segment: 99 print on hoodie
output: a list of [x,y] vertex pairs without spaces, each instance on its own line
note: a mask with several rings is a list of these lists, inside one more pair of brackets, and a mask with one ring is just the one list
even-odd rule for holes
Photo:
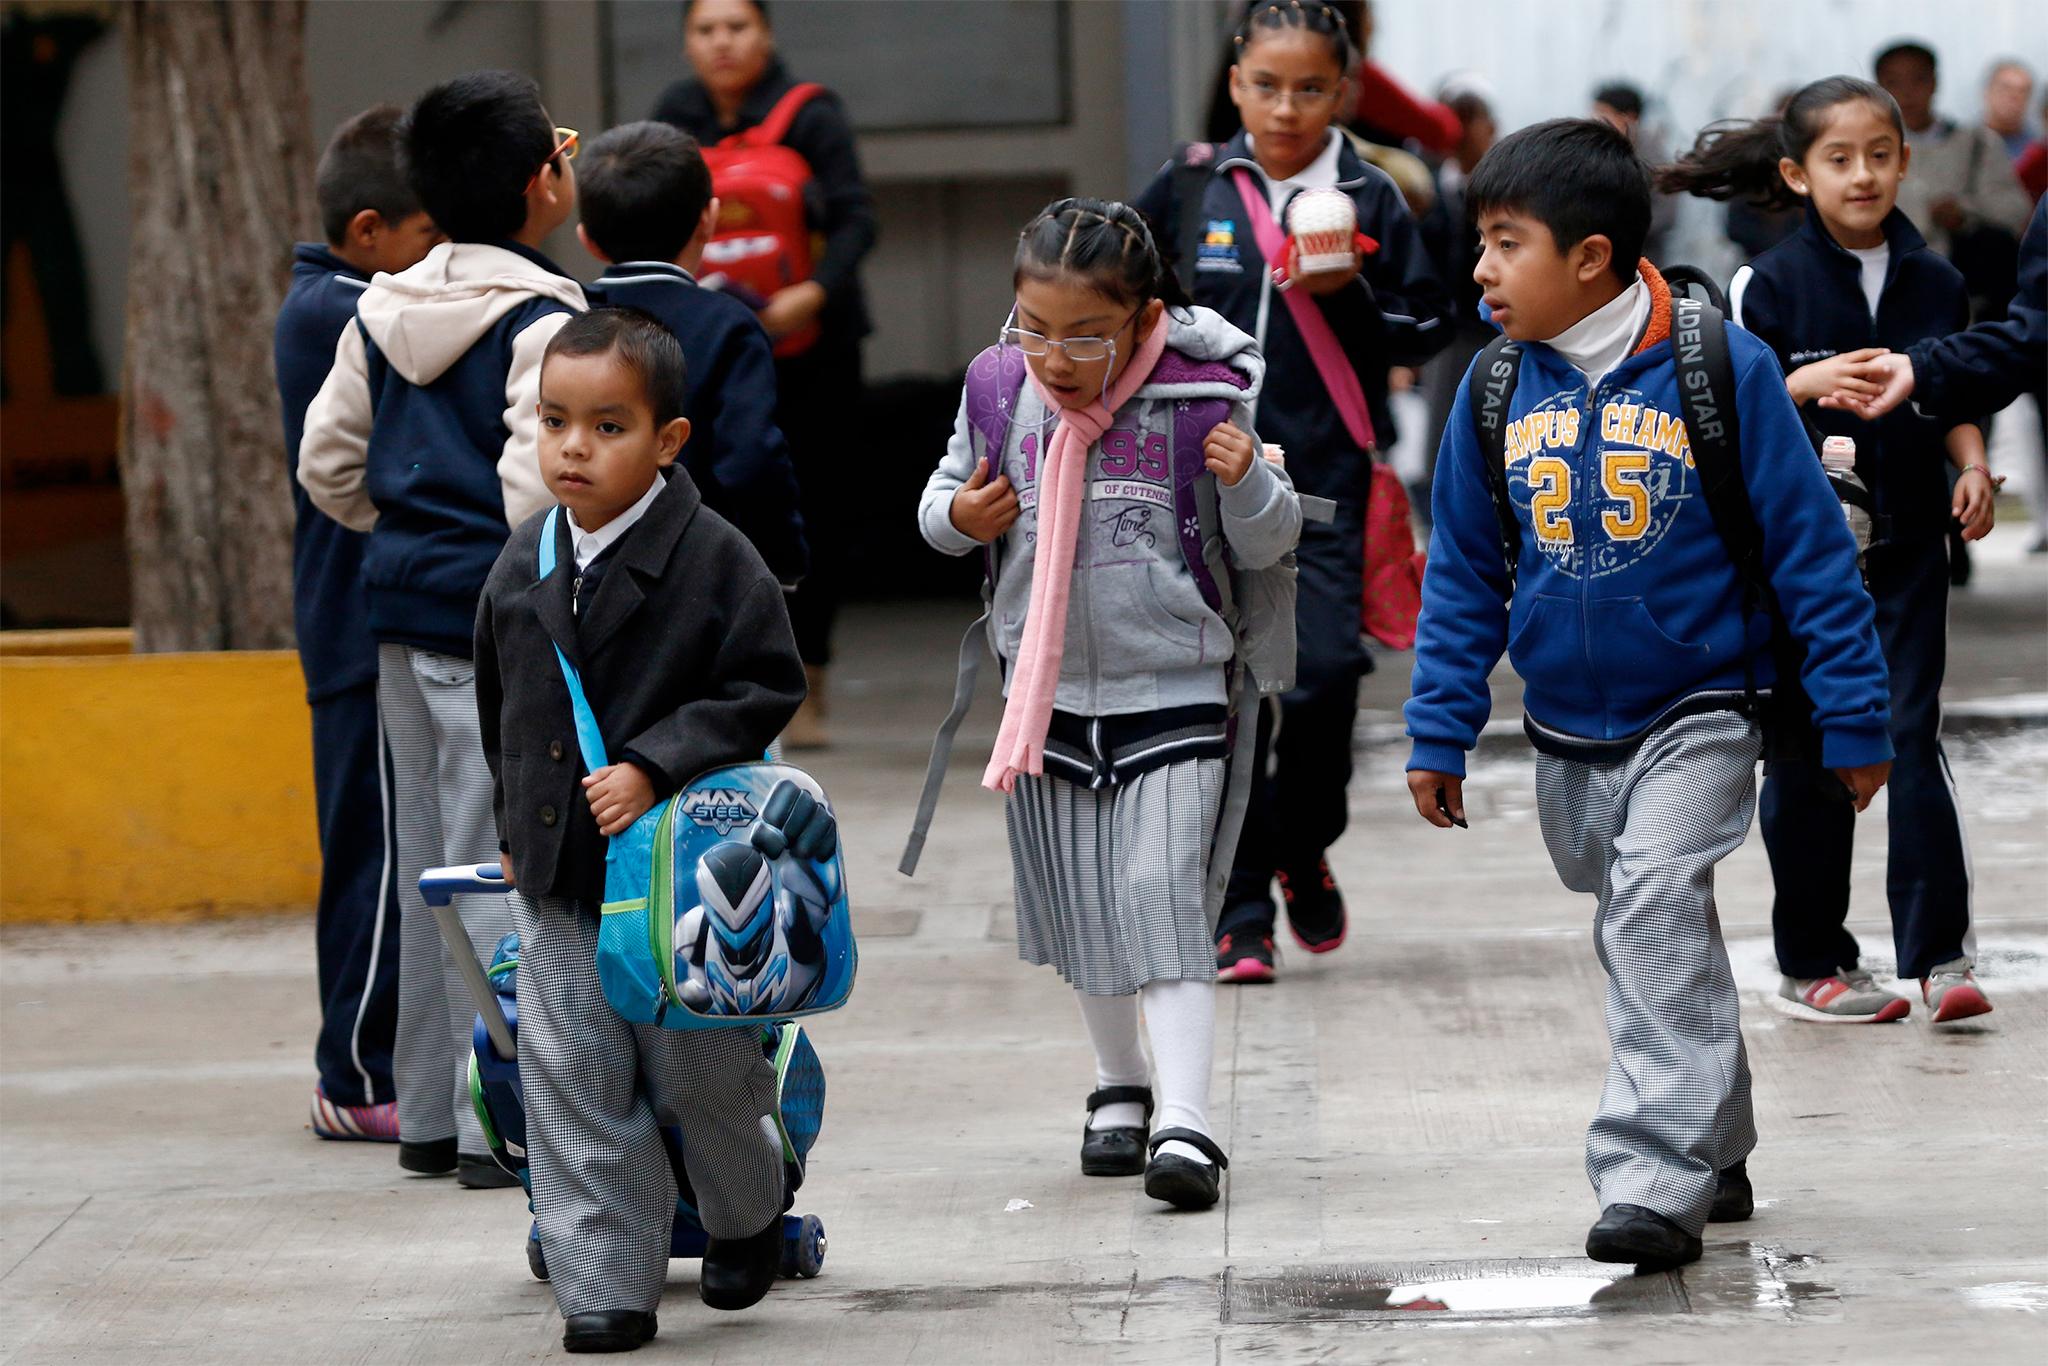
[[542,254],[519,245],[452,242],[437,246],[422,262],[397,276],[379,275],[361,298],[355,325],[344,331],[330,375],[308,411],[298,479],[319,508],[347,527],[369,533],[362,566],[372,631],[377,639],[470,658],[478,595],[511,529],[554,502],[539,474],[537,447],[540,364],[546,346],[567,317],[586,308],[582,289]]

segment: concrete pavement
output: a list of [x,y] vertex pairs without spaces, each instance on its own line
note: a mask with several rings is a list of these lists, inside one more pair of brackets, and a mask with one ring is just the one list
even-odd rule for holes
[[[877,606],[848,613],[833,719],[840,745],[808,763],[835,797],[849,849],[864,971],[852,1006],[813,1028],[831,1083],[825,1128],[797,1208],[823,1216],[831,1241],[823,1277],[781,1285],[754,1311],[717,1315],[696,1301],[694,1262],[673,1263],[659,1338],[635,1360],[710,1362],[1741,1362],[2038,1361],[2048,1354],[2048,1259],[2041,1171],[2048,1152],[2048,729],[2015,722],[2048,688],[2048,565],[2019,559],[2014,527],[1955,606],[1951,693],[1985,702],[1953,750],[1975,845],[1984,983],[1997,1012],[1959,1026],[1810,1027],[1767,1012],[1769,878],[1756,837],[1722,869],[1721,904],[1745,998],[1762,1145],[1751,1164],[1761,1207],[1751,1223],[1710,1228],[1707,1259],[1627,1312],[1546,1311],[1533,1320],[1414,1314],[1375,1318],[1354,1284],[1376,1266],[1418,1283],[1458,1274],[1441,1262],[1574,1257],[1594,1214],[1580,1148],[1604,1070],[1603,984],[1588,933],[1592,902],[1558,886],[1537,834],[1526,746],[1490,739],[1473,774],[1471,831],[1434,832],[1410,813],[1390,729],[1406,677],[1400,660],[1367,682],[1353,828],[1331,860],[1354,908],[1352,939],[1330,956],[1289,955],[1276,987],[1222,989],[1213,1118],[1234,1162],[1221,1208],[1176,1215],[1125,1181],[1080,1178],[1074,1154],[1092,1068],[1071,995],[1053,974],[1015,961],[1000,803],[974,785],[999,713],[988,695],[971,718],[919,878],[893,872],[932,728],[945,708],[961,606]],[[310,922],[286,916],[166,927],[7,930],[0,943],[0,1358],[21,1363],[521,1362],[559,1357],[559,1319],[523,1264],[524,1200],[399,1173],[389,1147],[318,1143],[304,1127],[314,1023]],[[1882,821],[1865,819],[1856,864],[1856,927],[1874,962],[1886,958]]]

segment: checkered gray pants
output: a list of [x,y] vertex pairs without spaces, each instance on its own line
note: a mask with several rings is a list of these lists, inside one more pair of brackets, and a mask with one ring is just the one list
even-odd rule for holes
[[1760,739],[1756,726],[1732,711],[1716,711],[1679,719],[1651,736],[1625,761],[1597,765],[1538,756],[1537,791],[1540,823],[1552,860],[1567,888],[1598,895],[1595,944],[1610,981],[1605,1005],[1613,1057],[1587,1144],[1587,1171],[1602,1207],[1627,1202],[1656,1210],[1696,1235],[1703,1229],[1720,1170],[1746,1158],[1755,1143],[1750,1076],[1739,1026],[1738,997],[1722,938],[1714,895],[1714,866],[1742,843],[1752,817]]
[[734,1027],[683,1032],[625,1022],[604,1000],[596,968],[598,921],[564,898],[508,897],[520,939],[519,1051],[534,1214],[560,1312],[655,1311],[664,1285],[677,1191],[658,1127],[677,1126],[703,1227],[716,1238],[756,1234],[782,1213],[785,1195],[780,1143],[770,1118],[776,1106],[775,1072],[763,1056],[758,1028]]
[[[391,767],[398,889],[401,910],[399,1003],[393,1066],[402,1139],[413,1144],[457,1137],[460,1152],[481,1155],[488,1150],[468,1096],[467,1071],[475,1010],[452,953],[418,891],[418,879],[426,867],[495,861],[499,855],[490,774],[481,746],[472,661],[414,647],[387,643],[379,645],[378,710]],[[505,897],[469,895],[454,900],[477,953],[487,963],[498,942],[512,927]]]

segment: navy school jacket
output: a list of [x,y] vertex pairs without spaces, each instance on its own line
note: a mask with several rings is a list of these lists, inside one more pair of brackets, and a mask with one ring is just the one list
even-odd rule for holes
[[[1336,499],[1344,509],[1357,511],[1365,501],[1371,470],[1343,426],[1283,300],[1272,295],[1269,266],[1260,254],[1231,172],[1243,166],[1264,186],[1243,131],[1215,150],[1200,204],[1183,203],[1175,169],[1182,156],[1203,156],[1209,144],[1196,144],[1164,167],[1134,203],[1159,228],[1161,252],[1177,265],[1183,215],[1197,212],[1205,218],[1204,245],[1194,270],[1193,298],[1257,339],[1268,362],[1267,382],[1255,412],[1260,437],[1286,448],[1288,471],[1301,493]],[[1390,446],[1395,429],[1386,404],[1386,376],[1390,365],[1417,365],[1449,343],[1453,336],[1451,295],[1434,274],[1427,248],[1393,180],[1355,155],[1347,140],[1338,151],[1338,184],[1356,203],[1359,230],[1379,243],[1352,284],[1316,300],[1359,375],[1380,445]]]
[[752,542],[779,581],[788,586],[803,578],[808,562],[796,482],[785,439],[775,420],[777,382],[771,344],[754,314],[734,298],[699,286],[686,270],[669,263],[635,262],[610,267],[585,292],[593,305],[632,305],[653,314],[678,337],[687,360],[689,389],[685,415],[693,428],[681,458],[707,505],[733,523]]
[[295,507],[293,588],[295,627],[309,704],[376,680],[377,646],[370,629],[360,573],[365,535],[348,529],[317,509],[296,478],[306,410],[327,378],[341,333],[353,320],[368,279],[323,244],[296,244],[290,289],[277,317],[274,335],[274,358]]
[[[1874,319],[1860,284],[1860,262],[1834,240],[1809,202],[1803,223],[1792,235],[1738,271],[1728,292],[1733,320],[1771,347],[1785,373],[1840,353],[1877,345],[1899,352],[1927,339],[1946,335],[1969,325],[1969,300],[1960,270],[1931,249],[1904,213],[1895,208],[1882,224],[1891,255]],[[1814,403],[1804,406],[1805,417],[1825,435],[1845,435],[1856,441],[1858,474],[1873,490],[1879,511],[1891,517],[1890,538],[1895,542],[1944,535],[1951,519],[1945,439],[1949,429],[1970,418],[1953,416],[1938,421],[1904,403],[1873,423]]]
[[1965,331],[1919,343],[1910,352],[1916,380],[1912,401],[1926,411],[1941,413],[1997,412],[2025,392],[2044,398],[2044,384],[2048,384],[2048,198],[2036,206],[2021,243],[2018,288],[2004,320],[1977,324]]
[[[1542,342],[1525,344],[1507,427],[1506,469],[1523,549],[1511,603],[1499,526],[1472,419],[1471,369],[1460,386],[1439,457],[1411,698],[1404,711],[1413,746],[1409,768],[1460,774],[1491,708],[1488,675],[1505,648],[1523,681],[1529,720],[1562,740],[1611,742],[1640,734],[1672,706],[1706,692],[1741,697],[1747,657],[1761,686],[1774,682],[1767,615],[1758,610],[1744,635],[1741,584],[1693,471],[1670,340],[1670,292],[1646,261],[1641,269],[1656,302],[1642,343],[1590,393],[1578,369]],[[1860,766],[1888,759],[1888,673],[1874,628],[1874,609],[1855,566],[1856,546],[1770,350],[1744,330],[1729,326],[1742,473],[1763,538],[1765,566],[1795,635],[1809,650],[1803,672],[1828,767]]]

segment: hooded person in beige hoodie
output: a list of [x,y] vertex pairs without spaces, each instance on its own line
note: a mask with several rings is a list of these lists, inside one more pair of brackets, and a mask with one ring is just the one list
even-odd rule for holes
[[423,1173],[456,1171],[465,1186],[516,1185],[494,1165],[467,1096],[466,1067],[473,1014],[454,953],[492,949],[512,925],[502,896],[457,898],[471,945],[446,945],[416,889],[428,866],[491,861],[500,849],[474,699],[473,633],[479,592],[512,528],[553,504],[538,470],[537,407],[541,354],[562,323],[586,307],[581,288],[536,248],[575,211],[574,132],[553,127],[530,77],[481,71],[435,87],[414,105],[405,128],[408,174],[419,200],[450,238],[410,270],[374,276],[338,346],[333,369],[308,410],[298,478],[320,510],[367,536],[362,569],[371,627],[379,648],[378,710],[391,772],[387,809],[402,914],[398,1019],[394,1055],[402,1168]]

